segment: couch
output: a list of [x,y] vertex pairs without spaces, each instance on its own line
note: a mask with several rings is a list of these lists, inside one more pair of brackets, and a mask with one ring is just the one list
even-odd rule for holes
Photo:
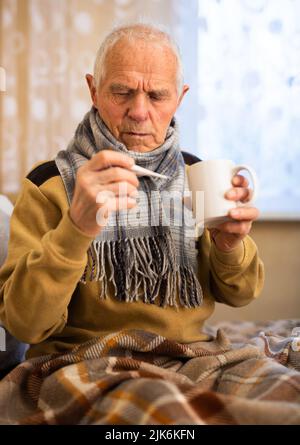
[[[10,334],[0,323],[0,379],[24,359],[27,345],[19,341]],[[4,196],[0,194],[0,268],[5,260],[7,254],[7,250],[9,235],[9,224],[10,216],[13,210],[13,204]]]

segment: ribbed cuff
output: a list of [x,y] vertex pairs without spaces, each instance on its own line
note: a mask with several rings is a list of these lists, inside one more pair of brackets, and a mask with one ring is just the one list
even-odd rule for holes
[[245,256],[245,249],[244,240],[242,240],[237,247],[233,250],[229,252],[225,252],[218,249],[216,246],[214,242],[212,242],[212,255],[216,258],[218,262],[220,262],[225,265],[232,266],[238,266],[242,264],[244,260]]
[[52,249],[62,256],[72,261],[85,261],[86,257],[85,256],[88,249],[90,245],[94,238],[89,236],[84,233],[74,224],[69,215],[68,211],[63,217],[60,222],[56,229],[51,232],[50,239]]

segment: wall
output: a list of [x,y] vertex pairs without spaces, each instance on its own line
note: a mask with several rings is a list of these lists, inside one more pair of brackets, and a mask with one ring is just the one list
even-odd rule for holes
[[171,29],[177,24],[176,7],[178,0],[164,0],[159,2],[148,0],[0,0],[0,65],[5,67],[7,75],[7,91],[0,99],[0,192],[7,195],[17,193],[24,177],[36,162],[52,159],[59,150],[66,148],[78,124],[92,105],[85,79],[85,73],[92,73],[96,52],[105,35],[115,25],[134,21],[142,17]]
[[221,304],[217,304],[215,313],[210,320],[211,322],[225,320],[255,320],[278,319],[300,318],[300,222],[275,222],[258,221],[253,226],[251,234],[259,249],[260,255],[265,265],[265,271],[266,277],[264,289],[258,300],[243,308],[234,308]]

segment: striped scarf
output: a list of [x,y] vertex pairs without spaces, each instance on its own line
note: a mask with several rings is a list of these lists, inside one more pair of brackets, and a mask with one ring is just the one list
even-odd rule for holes
[[114,295],[118,300],[128,302],[139,301],[166,306],[198,307],[203,299],[201,286],[196,276],[197,257],[191,211],[182,204],[187,187],[184,161],[179,148],[177,124],[174,118],[168,129],[164,144],[151,152],[143,153],[129,151],[124,144],[115,139],[100,117],[96,109],[92,107],[78,126],[74,136],[66,150],[60,151],[55,160],[63,181],[70,204],[74,190],[77,169],[96,153],[103,149],[110,149],[124,153],[134,158],[136,164],[170,177],[165,179],[144,176],[139,178],[139,190],[136,208],[129,210],[113,212],[109,215],[108,222],[91,244],[88,253],[88,261],[81,281],[102,281],[100,298],[107,298],[109,283],[113,285]]

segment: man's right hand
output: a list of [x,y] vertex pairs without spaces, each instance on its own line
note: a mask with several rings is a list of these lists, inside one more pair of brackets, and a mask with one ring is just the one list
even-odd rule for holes
[[[113,211],[134,208],[136,204],[137,188],[139,184],[136,174],[129,170],[134,164],[134,160],[128,156],[124,154],[109,150],[104,150],[99,152],[78,169],[76,179],[74,194],[70,208],[70,217],[77,227],[88,236],[95,237],[106,224],[108,215]],[[101,218],[101,226],[97,220],[97,213],[100,209],[105,218]]]

